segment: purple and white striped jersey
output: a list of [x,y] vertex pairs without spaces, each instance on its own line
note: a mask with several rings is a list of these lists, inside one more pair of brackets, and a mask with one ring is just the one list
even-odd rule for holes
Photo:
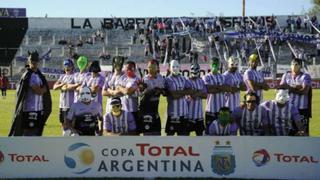
[[121,76],[119,80],[119,85],[126,88],[136,88],[136,90],[133,94],[129,95],[125,95],[121,97],[122,108],[124,111],[131,112],[137,112],[138,110],[138,98],[139,94],[138,89],[138,83],[139,79],[137,76],[133,78],[129,77],[125,74]]
[[[203,119],[203,113],[202,102],[202,98],[198,97],[197,97],[194,99],[187,97],[188,111],[188,118],[191,119]],[[190,78],[188,79],[191,85],[192,90],[197,90],[197,91],[201,90],[204,94],[205,93],[207,92],[206,87],[202,79],[201,78],[197,78],[193,79],[194,78]]]
[[[245,83],[247,88],[247,92],[252,91],[252,92],[255,90],[251,89],[250,89],[248,80],[254,81],[252,82],[256,83],[262,83],[264,82],[264,78],[261,72],[251,68],[249,68],[245,71],[243,79]],[[259,98],[260,98],[260,102],[264,101],[263,100],[263,97],[262,90],[257,90],[255,91]]]
[[[184,117],[188,117],[188,108],[185,96],[178,99],[173,99],[173,97],[171,96],[167,96],[167,104],[168,102],[167,111],[167,115],[170,116],[172,117],[170,118],[178,118],[182,116]],[[191,88],[191,84],[190,83],[184,76],[180,75],[176,76],[170,75],[166,78],[165,79],[165,89],[169,91],[173,91],[184,90],[188,88]]]
[[[110,89],[115,90],[116,86],[120,85],[119,84],[119,80],[120,78],[124,73],[122,72],[118,75],[117,75],[113,73],[108,74],[106,78],[105,77],[105,82],[103,87],[103,91],[104,90]],[[111,101],[111,97],[108,97],[106,103],[106,113],[111,112],[111,107],[110,103]]]
[[[71,106],[74,102],[74,90],[69,90],[65,91],[61,90],[60,97],[60,101],[59,108],[70,108]],[[75,84],[74,78],[74,74],[64,74],[60,76],[60,78],[56,81],[58,82],[70,84]]]
[[[239,88],[241,83],[243,82],[243,78],[241,74],[238,72],[233,73],[228,71],[227,71],[223,74],[225,77],[225,84],[229,86],[237,87]],[[238,92],[233,93],[229,92],[225,92],[224,96],[225,98],[225,106],[230,108],[229,109],[232,111],[237,107],[240,105],[240,91]]]
[[42,95],[38,95],[34,92],[33,91],[31,87],[34,86],[41,86],[44,84],[39,76],[39,75],[33,72],[31,75],[29,82],[28,92],[27,93],[26,98],[23,105],[23,110],[24,112],[37,111],[42,111],[43,109],[43,97]]
[[117,133],[115,134],[132,132],[136,131],[136,126],[134,117],[132,114],[132,113],[121,110],[123,111],[119,117],[114,116],[112,113],[107,113],[104,117],[103,129],[108,131],[107,132]]
[[[223,107],[225,103],[224,100],[224,92],[219,92],[221,93],[216,93],[214,94],[208,93],[206,101],[206,112],[214,113],[219,111],[221,107]],[[225,84],[225,78],[223,75],[219,74],[214,74],[210,73],[202,77],[205,84],[206,85],[218,85],[220,86]]]
[[105,79],[102,75],[98,74],[98,76],[94,77],[91,75],[88,80],[87,85],[88,87],[95,86],[99,86],[99,90],[97,93],[93,93],[92,91],[92,96],[94,99],[93,101],[100,103],[102,107],[102,90],[104,83]]
[[[311,89],[311,83],[312,81],[310,75],[306,73],[302,73],[302,71],[298,76],[294,77],[291,72],[286,72],[288,73],[283,74],[280,84],[281,85],[287,84],[288,85],[296,85],[309,86]],[[290,93],[290,99],[291,101],[294,105],[296,107],[299,109],[308,109],[308,103],[309,105],[308,96],[303,94]]]
[[272,101],[267,101],[261,104],[268,110],[267,113],[269,120],[269,124],[271,128],[272,134],[272,135],[281,136],[287,136],[289,133],[289,131],[292,127],[292,121],[300,121],[302,117],[299,113],[298,109],[292,104],[287,102],[285,106],[280,108],[275,100],[270,100]]
[[[81,73],[79,72],[74,74],[74,78],[75,84],[80,84],[81,86],[85,86],[85,84],[90,76],[90,73],[89,72],[85,72]],[[79,97],[79,93],[80,92],[76,91],[74,93],[74,102],[77,102]]]
[[228,136],[232,135],[236,136],[237,134],[238,127],[236,123],[227,124],[225,127],[222,127],[218,121],[216,120],[210,124],[208,131],[209,132],[208,134],[212,136]]
[[159,74],[158,73],[156,78],[152,78],[150,75],[146,75],[143,79],[143,82],[147,84],[147,88],[148,90],[153,89],[157,87],[158,88],[164,88],[165,79]]
[[240,135],[260,135],[263,131],[262,126],[268,125],[268,119],[266,107],[259,105],[252,111],[250,111],[246,108],[237,107],[232,113],[233,120],[235,120],[238,124],[240,131]]
[[88,105],[81,102],[77,102],[73,104],[72,104],[70,109],[67,115],[67,120],[70,121],[71,121],[78,118],[79,119],[81,119],[85,121],[86,117],[84,117],[89,115],[94,118],[97,119],[102,117],[101,108],[100,104],[96,102],[92,102]]

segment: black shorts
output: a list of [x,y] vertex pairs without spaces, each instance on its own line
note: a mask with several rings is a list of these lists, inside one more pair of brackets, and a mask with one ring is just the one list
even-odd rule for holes
[[41,128],[44,126],[43,111],[32,111],[30,112],[23,112],[23,121],[22,125],[24,129],[28,129]]
[[172,116],[168,116],[166,125],[165,130],[165,132],[169,135],[174,135],[172,134],[177,133],[179,135],[188,135],[187,128],[187,122],[188,120],[182,116],[180,118],[176,118],[174,119],[170,117]]
[[157,114],[150,115],[146,114],[142,115],[140,115],[140,120],[142,121],[141,130],[142,133],[147,132],[161,132],[161,120],[159,115]]
[[193,131],[194,131],[198,134],[200,134],[205,129],[204,124],[204,119],[189,119],[188,122],[187,129],[189,133]]
[[59,120],[61,124],[67,121],[67,115],[70,109],[71,108],[60,108],[59,115]]

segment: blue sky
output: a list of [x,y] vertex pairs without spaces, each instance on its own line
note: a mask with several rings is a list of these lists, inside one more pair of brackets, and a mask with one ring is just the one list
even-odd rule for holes
[[[0,0],[0,7],[15,8],[27,8],[27,17],[44,17],[46,13],[50,17],[109,17],[113,16],[118,17],[155,17],[190,16],[217,16],[221,15],[228,16],[242,16],[242,0]],[[284,15],[301,14],[308,10],[312,7],[311,0],[246,0],[246,15],[269,15],[273,14],[278,15]]]

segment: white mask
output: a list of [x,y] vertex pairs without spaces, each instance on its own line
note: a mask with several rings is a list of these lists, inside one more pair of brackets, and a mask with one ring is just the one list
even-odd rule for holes
[[170,70],[173,75],[179,75],[180,73],[180,66],[178,61],[176,60],[172,60],[170,63]]
[[238,67],[238,60],[237,59],[233,57],[229,57],[228,60],[228,67],[230,68],[234,67]]
[[92,98],[91,91],[88,87],[84,87],[80,90],[79,97],[80,95],[79,100],[79,101],[83,102],[90,103]]
[[279,89],[281,90],[277,90],[276,99],[275,97],[276,102],[280,104],[284,104],[288,102],[290,97],[289,94],[288,90],[287,90]]

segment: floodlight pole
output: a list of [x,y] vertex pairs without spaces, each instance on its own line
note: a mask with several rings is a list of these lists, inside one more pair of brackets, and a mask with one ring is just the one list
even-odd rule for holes
[[245,0],[242,0],[242,16],[245,17]]

